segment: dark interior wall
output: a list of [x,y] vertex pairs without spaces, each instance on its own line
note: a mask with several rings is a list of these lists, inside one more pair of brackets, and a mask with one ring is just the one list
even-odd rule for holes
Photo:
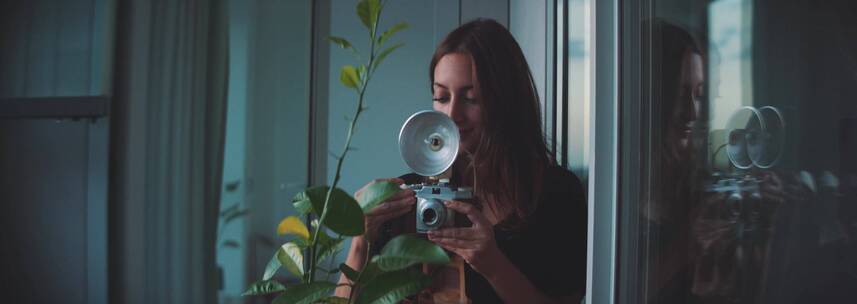
[[836,172],[841,166],[840,152],[846,150],[847,138],[846,129],[847,121],[857,118],[857,66],[857,3],[847,0],[825,1],[779,1],[759,0],[755,3],[753,41],[754,47],[753,62],[754,99],[778,106],[785,111],[787,127],[790,134],[795,134],[787,144],[784,166],[815,172],[826,170]]
[[86,303],[86,219],[87,145],[78,139],[87,137],[87,122],[55,122],[47,120],[0,120],[0,190],[3,202],[3,219],[0,223],[3,239],[0,259],[5,297],[11,303],[47,303],[51,302]]
[[1,25],[0,40],[0,98],[17,97],[99,95],[103,82],[102,69],[104,65],[105,50],[101,46],[105,37],[96,33],[103,31],[105,1],[83,0],[64,1],[58,0],[37,0],[31,1],[13,0],[3,2],[0,6]]
[[[94,122],[87,120],[19,119],[0,119],[0,199],[3,209],[0,226],[3,244],[0,248],[0,282],[4,287],[4,303],[106,303],[106,148],[107,138],[106,117]],[[109,0],[0,0],[0,111],[11,111],[2,101],[9,98],[107,95],[109,75],[105,72],[110,67],[108,11],[113,2]]]

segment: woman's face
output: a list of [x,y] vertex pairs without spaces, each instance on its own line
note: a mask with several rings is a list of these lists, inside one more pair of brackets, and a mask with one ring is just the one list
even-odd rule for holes
[[689,50],[683,54],[679,82],[678,99],[670,120],[672,125],[670,128],[674,132],[673,137],[677,141],[678,147],[682,150],[686,150],[690,148],[692,141],[693,130],[699,122],[704,86],[703,58],[698,54]]
[[442,57],[435,66],[434,75],[434,81],[432,85],[433,95],[433,110],[443,112],[455,122],[461,135],[461,148],[472,153],[477,146],[479,137],[482,131],[481,116],[481,98],[478,93],[478,86],[475,74],[475,68],[469,55],[458,53],[450,53]]

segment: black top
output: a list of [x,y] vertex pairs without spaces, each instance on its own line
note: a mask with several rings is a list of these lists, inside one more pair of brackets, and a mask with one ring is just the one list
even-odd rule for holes
[[[533,285],[546,295],[553,297],[570,296],[575,294],[584,295],[586,281],[587,223],[588,218],[586,197],[580,181],[574,174],[560,167],[552,167],[545,171],[545,182],[538,207],[527,220],[527,224],[518,231],[511,231],[494,226],[496,245],[506,256],[529,280]],[[490,283],[468,265],[465,265],[465,280],[467,295],[474,303],[498,303],[502,302]],[[400,177],[408,184],[422,183],[422,177],[415,174],[407,174]],[[381,239],[389,239],[389,225],[381,231]]]

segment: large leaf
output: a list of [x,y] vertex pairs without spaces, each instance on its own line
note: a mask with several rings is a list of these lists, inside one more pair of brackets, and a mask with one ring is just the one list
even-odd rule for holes
[[443,249],[435,244],[412,235],[401,235],[394,238],[385,245],[380,255],[373,258],[373,262],[377,263],[380,268],[385,271],[392,271],[402,269],[418,263],[443,264],[448,264],[450,261],[448,256]]
[[359,78],[358,73],[355,67],[350,65],[346,65],[341,68],[340,79],[341,83],[347,87],[354,89],[357,89],[360,82]]
[[[339,270],[350,280],[356,284],[361,285],[366,285],[359,283],[361,282],[370,282],[379,275],[384,273],[384,271],[380,269],[376,263],[370,261],[363,270],[359,272],[344,263],[340,264]],[[359,282],[357,280],[359,277]]]
[[327,297],[316,302],[316,303],[331,304],[346,304],[350,302],[347,298],[337,297]]
[[273,293],[280,292],[285,290],[284,286],[278,282],[273,280],[262,280],[254,283],[242,294],[243,296],[260,295],[265,295]]
[[[364,233],[364,218],[359,204],[349,195],[343,190],[336,188],[331,195],[331,200],[328,207],[330,209],[323,225],[329,228],[336,233],[348,236],[356,236]],[[311,205],[312,212],[321,216],[328,187],[324,186],[317,186],[309,189],[296,195],[293,200],[296,206],[303,205],[307,202]]]
[[306,226],[298,217],[294,216],[289,216],[282,220],[279,224],[276,232],[280,235],[292,234],[297,236],[304,240],[306,240],[310,238],[309,232]]
[[303,263],[303,255],[300,247],[296,244],[292,242],[289,242],[282,245],[282,246],[277,252],[276,256],[282,267],[286,268],[288,271],[296,276],[300,277],[304,274]]
[[381,9],[381,5],[380,0],[362,0],[358,2],[356,10],[359,17],[364,26],[371,32],[375,26]]
[[263,275],[263,280],[269,280],[274,276],[281,266],[281,264],[278,259],[278,257],[279,249],[273,256],[266,266],[265,271]]
[[373,63],[372,66],[373,72],[389,54],[400,47],[401,47],[405,44],[402,43],[398,43],[385,49],[379,53],[377,57]]
[[337,287],[334,283],[323,281],[317,281],[319,282],[305,283],[292,286],[288,288],[273,301],[274,304],[310,304],[327,297]]
[[366,188],[365,188],[358,199],[359,204],[364,212],[368,212],[377,205],[401,190],[398,184],[391,182],[384,181],[373,183]]
[[368,304],[395,304],[406,297],[417,293],[430,285],[432,278],[415,269],[403,269],[401,270],[382,274],[367,284],[359,295],[357,303]]
[[405,29],[409,27],[408,23],[402,22],[396,24],[382,33],[379,37],[378,39],[378,43],[379,45],[383,45],[386,41],[388,39],[394,34],[399,31]]

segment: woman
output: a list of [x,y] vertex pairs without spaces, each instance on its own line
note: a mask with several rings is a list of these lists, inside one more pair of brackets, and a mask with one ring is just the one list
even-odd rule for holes
[[656,162],[652,173],[655,183],[652,201],[645,201],[641,209],[642,220],[645,226],[643,239],[654,239],[659,240],[648,247],[645,263],[650,265],[645,278],[649,285],[648,299],[650,303],[685,303],[690,296],[694,244],[692,233],[693,210],[701,199],[699,186],[702,182],[702,165],[697,157],[704,128],[703,107],[705,85],[704,54],[701,45],[689,32],[678,26],[657,19],[644,23],[644,29],[651,32],[654,65],[658,67],[653,89],[655,96],[653,109],[660,132],[653,134],[660,145],[655,147]]
[[[585,195],[579,180],[571,173],[557,166],[545,142],[541,127],[539,101],[528,65],[519,46],[507,29],[493,20],[479,19],[465,24],[448,34],[435,51],[429,68],[434,109],[448,115],[457,125],[461,134],[460,154],[452,168],[451,181],[456,184],[473,187],[476,204],[455,201],[445,202],[448,207],[468,217],[473,224],[469,227],[442,229],[428,234],[429,240],[460,256],[466,261],[465,274],[467,296],[475,303],[534,303],[579,302],[585,290],[587,217]],[[406,190],[399,193],[366,216],[366,235],[353,239],[346,263],[357,270],[366,258],[366,244],[371,241],[374,248],[380,248],[388,235],[380,227],[388,221],[413,221],[414,217],[404,215],[413,211],[415,200],[413,191]],[[387,179],[400,183],[420,182],[418,175],[409,174],[396,179]],[[347,294],[346,288],[340,288],[337,293]]]

